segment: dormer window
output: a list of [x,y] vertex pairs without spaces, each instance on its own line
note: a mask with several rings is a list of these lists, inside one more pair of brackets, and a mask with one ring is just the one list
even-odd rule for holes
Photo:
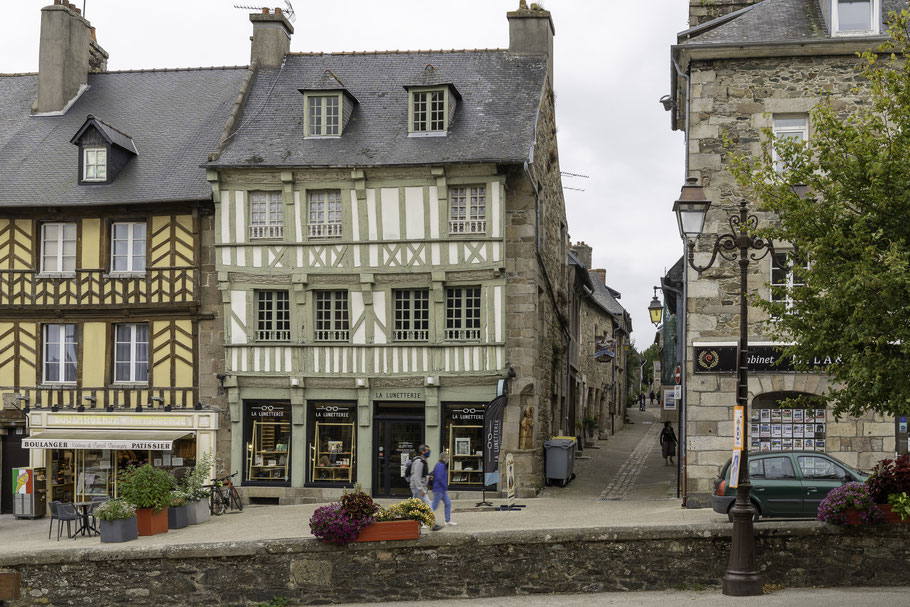
[[340,136],[340,117],[341,93],[326,94],[306,93],[307,119],[307,136]]
[[880,0],[833,0],[832,30],[835,35],[879,34],[879,29]]
[[83,181],[98,182],[103,182],[107,180],[107,147],[92,146],[83,148]]
[[443,132],[447,131],[446,92],[444,88],[424,90],[411,90],[411,133],[424,133]]

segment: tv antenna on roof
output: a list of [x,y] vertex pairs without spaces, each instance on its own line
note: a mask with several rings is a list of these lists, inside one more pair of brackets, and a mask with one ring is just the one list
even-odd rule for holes
[[[284,9],[283,13],[290,22],[294,23],[296,19],[296,15],[293,6],[289,0],[284,0],[286,8]],[[256,6],[233,4],[234,8],[252,11],[259,11],[263,7]]]

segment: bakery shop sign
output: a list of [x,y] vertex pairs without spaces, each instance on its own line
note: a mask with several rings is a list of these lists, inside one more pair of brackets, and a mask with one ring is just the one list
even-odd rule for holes
[[[738,347],[734,345],[725,346],[694,346],[695,374],[722,373],[736,373]],[[781,354],[781,347],[772,345],[755,345],[748,348],[747,364],[749,372],[776,372],[791,373],[795,372],[792,357],[783,358]],[[822,368],[836,361],[833,357],[820,357],[813,360],[813,366]]]

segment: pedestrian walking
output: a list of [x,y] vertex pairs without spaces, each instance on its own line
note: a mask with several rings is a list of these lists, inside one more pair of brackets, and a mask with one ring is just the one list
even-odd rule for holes
[[445,524],[443,525],[437,521],[432,530],[437,531],[442,529],[446,526],[453,526],[458,524],[451,520],[451,502],[448,495],[447,468],[449,461],[449,452],[446,451],[441,453],[433,471],[433,476],[432,489],[433,495],[431,507],[435,515],[435,512],[439,505],[440,501],[444,504],[444,510]]
[[655,394],[653,390],[651,390],[650,393],[649,398],[650,396],[650,405],[653,407],[655,399]]
[[422,444],[418,449],[418,455],[415,456],[410,465],[409,486],[412,492],[412,497],[420,499],[429,505],[431,504],[427,495],[429,467],[427,458],[431,455],[431,451],[428,445]]
[[662,448],[662,455],[665,460],[665,465],[674,465],[673,459],[675,455],[676,447],[678,441],[673,429],[670,421],[665,421],[660,436],[659,441]]
[[639,410],[641,411],[645,411],[645,396],[643,392],[639,394]]

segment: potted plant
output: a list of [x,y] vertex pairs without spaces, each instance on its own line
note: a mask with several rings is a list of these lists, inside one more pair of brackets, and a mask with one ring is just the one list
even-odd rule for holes
[[410,498],[386,508],[380,509],[375,518],[375,522],[365,528],[356,541],[376,541],[417,539],[420,532],[419,528],[421,524],[432,528],[435,524],[435,517],[430,507],[420,499]]
[[883,459],[876,464],[866,481],[870,494],[880,508],[884,512],[886,521],[896,523],[902,520],[898,513],[893,513],[894,505],[892,498],[899,503],[901,494],[910,494],[910,455],[905,454],[894,460],[890,459]]
[[362,530],[372,521],[372,517],[352,518],[343,508],[341,502],[334,502],[316,509],[310,520],[310,529],[314,536],[327,543],[341,544],[341,545],[356,541]]
[[94,516],[100,521],[101,543],[116,543],[134,540],[138,537],[138,530],[135,506],[121,499],[113,499],[98,505],[94,510]]
[[167,512],[168,529],[178,529],[185,528],[188,524],[188,510],[190,506],[188,494],[182,490],[178,489],[171,492],[171,498]]
[[196,465],[190,473],[184,477],[182,484],[183,490],[188,494],[189,506],[187,510],[188,517],[188,524],[192,525],[209,521],[211,514],[209,504],[210,490],[205,487],[210,477],[212,466],[214,462],[214,454],[210,451],[204,454],[197,460]]
[[139,536],[150,535],[166,532],[168,523],[167,510],[171,500],[171,494],[174,484],[174,479],[168,471],[145,464],[139,467],[129,467],[121,476],[119,482],[119,497],[132,504],[136,507],[136,512]]
[[844,526],[849,525],[868,525],[883,521],[883,514],[870,493],[869,489],[864,483],[852,482],[831,490],[818,506],[818,520],[832,524]]
[[910,496],[906,492],[902,492],[898,495],[897,493],[889,495],[888,500],[891,514],[899,519],[899,522],[910,522]]

